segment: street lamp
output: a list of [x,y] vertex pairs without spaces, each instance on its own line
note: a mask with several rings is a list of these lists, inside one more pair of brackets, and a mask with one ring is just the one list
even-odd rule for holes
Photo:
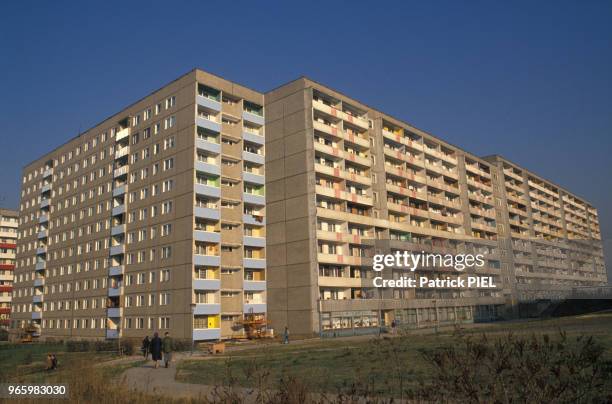
[[195,303],[191,303],[190,306],[191,311],[192,329],[192,337],[191,352],[191,356],[193,355],[194,349],[195,340],[194,339],[194,325],[195,319],[194,315],[196,307],[196,305]]

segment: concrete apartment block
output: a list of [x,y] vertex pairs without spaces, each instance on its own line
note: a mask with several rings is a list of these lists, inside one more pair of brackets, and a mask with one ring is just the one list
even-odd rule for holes
[[[293,335],[351,335],[375,332],[393,323],[412,328],[515,317],[518,302],[563,295],[573,288],[603,285],[607,282],[596,208],[580,197],[499,156],[478,157],[417,128],[310,79],[300,78],[264,94],[195,69],[24,167],[11,327],[15,336],[24,325],[34,325],[42,338],[140,338],[155,331],[170,330],[176,338],[207,340],[245,336],[244,321],[269,321],[277,333],[288,327]],[[475,274],[493,278],[496,287],[485,289],[374,288],[373,254],[400,250],[442,254],[483,254],[486,265],[459,272],[462,278]],[[456,269],[430,265],[411,273],[392,267],[383,272],[385,279],[458,276]]]
[[199,70],[194,70],[133,104],[25,167],[23,177],[12,328],[15,335],[27,324],[33,324],[42,338],[141,338],[155,331],[171,331],[175,338],[206,340],[243,336],[245,331],[241,324],[246,320],[265,321],[266,295],[264,133],[263,94]]
[[5,329],[9,329],[11,308],[15,262],[15,255],[17,235],[18,219],[18,212],[13,210],[5,209],[0,208],[0,328]]
[[[348,335],[371,332],[394,321],[403,326],[420,327],[465,321],[485,321],[515,315],[517,302],[544,296],[556,296],[572,287],[601,285],[607,283],[596,210],[584,200],[499,157],[480,158],[416,128],[307,78],[300,78],[265,94],[268,198],[269,208],[268,221],[268,281],[269,317],[276,330],[287,326],[296,334]],[[484,254],[487,263],[475,273],[492,277],[498,287],[485,290],[377,289],[373,287],[372,254],[383,251],[408,250],[416,252]],[[413,276],[443,277],[457,274],[445,268],[424,268]],[[406,274],[392,269],[385,277],[395,279]],[[514,194],[520,187],[520,200]],[[508,174],[509,166],[517,172]]]

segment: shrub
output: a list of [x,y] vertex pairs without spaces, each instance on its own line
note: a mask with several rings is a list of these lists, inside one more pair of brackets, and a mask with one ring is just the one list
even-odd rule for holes
[[597,402],[606,400],[603,391],[604,381],[612,377],[612,366],[602,358],[603,349],[592,337],[580,336],[571,341],[564,332],[559,337],[552,339],[548,335],[525,337],[516,337],[511,334],[495,339],[488,338],[483,335],[479,340],[461,336],[458,344],[424,353],[425,357],[435,367],[432,379],[418,390],[415,398],[436,401],[445,401],[450,397],[457,402]]
[[121,349],[123,354],[128,355],[133,355],[138,352],[135,351],[141,347],[132,339],[121,339],[120,343]]
[[69,352],[87,352],[92,350],[92,346],[93,346],[91,342],[87,340],[70,340],[66,342],[66,351]]

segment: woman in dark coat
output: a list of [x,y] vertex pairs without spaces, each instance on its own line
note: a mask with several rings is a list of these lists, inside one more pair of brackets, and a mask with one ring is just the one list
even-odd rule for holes
[[150,350],[150,340],[148,336],[145,336],[144,340],[142,342],[142,349],[145,360],[149,358],[148,357]]
[[159,367],[158,366],[158,361],[162,360],[162,341],[157,332],[155,332],[153,337],[150,342],[150,350],[152,357],[152,359],[155,363],[155,368]]

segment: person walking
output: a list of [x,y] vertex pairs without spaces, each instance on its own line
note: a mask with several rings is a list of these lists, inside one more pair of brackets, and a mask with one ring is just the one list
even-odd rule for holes
[[49,371],[53,369],[53,363],[52,354],[50,353],[48,353],[46,360],[46,370]]
[[145,337],[142,342],[142,349],[145,360],[149,359],[148,358],[150,347],[150,341],[148,336],[145,336]]
[[164,361],[165,367],[168,368],[172,358],[173,343],[172,338],[169,336],[169,332],[165,332],[165,334],[162,345],[163,345],[163,349]]
[[154,367],[158,369],[158,361],[162,360],[162,341],[157,332],[155,332],[153,337],[150,342],[150,350],[152,358],[152,359],[155,363]]
[[289,342],[289,332],[288,327],[285,327],[284,334],[284,338],[283,342],[284,344],[288,344]]

